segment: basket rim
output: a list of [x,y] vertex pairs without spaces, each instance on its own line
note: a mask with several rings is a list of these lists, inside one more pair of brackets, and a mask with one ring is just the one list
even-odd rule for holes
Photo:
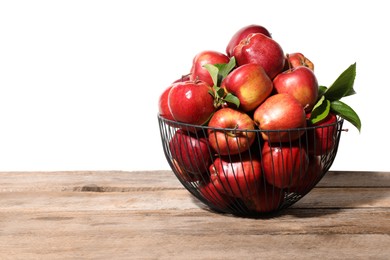
[[265,133],[274,132],[285,132],[315,130],[313,129],[325,128],[338,125],[343,123],[344,119],[336,114],[337,121],[333,123],[316,126],[309,126],[297,128],[279,129],[267,130],[263,130],[258,128],[254,129],[247,129],[225,128],[220,128],[212,127],[205,125],[197,125],[186,123],[181,122],[168,119],[157,113],[158,119],[173,126],[173,127],[177,127],[194,128],[201,130],[225,131],[248,132],[257,132],[255,133],[262,132],[267,132]]

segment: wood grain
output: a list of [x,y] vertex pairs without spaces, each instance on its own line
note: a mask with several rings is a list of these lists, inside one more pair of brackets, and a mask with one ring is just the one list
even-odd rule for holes
[[380,172],[329,172],[316,188],[290,208],[271,218],[245,218],[212,212],[185,190],[171,171],[134,172],[112,171],[69,172],[0,172],[0,259],[141,259],[319,259],[390,259],[390,173]]

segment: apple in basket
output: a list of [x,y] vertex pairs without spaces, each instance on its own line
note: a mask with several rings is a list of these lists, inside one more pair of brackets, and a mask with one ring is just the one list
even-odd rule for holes
[[194,182],[202,180],[205,175],[196,173],[196,174],[189,172],[174,159],[172,159],[172,170],[174,171],[178,178],[179,179],[185,182]]
[[256,193],[256,189],[258,185],[262,180],[262,176],[261,163],[259,158],[249,156],[249,152],[241,155],[218,157],[214,161],[210,166],[209,172],[211,180],[214,184],[217,190],[223,193],[236,198],[244,198]]
[[180,78],[176,80],[163,91],[159,97],[158,103],[158,107],[159,115],[165,118],[166,119],[174,121],[175,120],[172,115],[171,111],[170,111],[168,103],[168,99],[169,93],[175,83],[180,82],[184,82],[189,80],[189,76],[187,75],[185,75]]
[[277,93],[286,93],[291,95],[297,99],[305,109],[305,112],[310,112],[315,104],[317,100],[318,96],[318,82],[316,77],[314,73],[310,68],[303,66],[299,66],[294,68],[291,68],[283,72],[278,74],[273,80],[273,86]]
[[[317,128],[313,129],[309,129],[307,132],[308,152],[314,155],[322,155],[327,154],[332,151],[335,145],[336,136],[335,135],[337,128],[337,116],[333,113],[329,113],[326,118],[314,124],[310,124],[309,126],[313,126]],[[310,117],[309,113],[306,117]]]
[[220,155],[234,155],[248,150],[255,140],[256,134],[253,130],[255,129],[255,125],[250,116],[246,113],[232,108],[226,107],[227,108],[222,108],[216,111],[211,118],[208,124],[210,128],[207,130],[209,143],[216,153]]
[[253,63],[249,63],[239,67],[234,70],[222,81],[221,86],[223,88],[229,93],[231,93],[237,97],[240,101],[239,109],[248,112],[252,111],[255,109],[270,95],[273,89],[273,84],[271,80],[265,72],[261,65]]
[[262,150],[262,157],[263,173],[268,183],[276,187],[283,189],[288,189],[293,186],[297,185],[302,177],[307,171],[309,163],[309,159],[304,145],[299,142],[289,143],[279,143],[277,144],[268,142],[264,142]]
[[207,69],[203,65],[210,64],[217,64],[228,63],[230,59],[229,58],[229,57],[224,54],[220,52],[210,50],[206,50],[199,53],[193,58],[193,61],[192,66],[190,72],[190,79],[194,81],[197,80],[201,80],[207,83],[208,85],[213,86],[213,81],[211,76]]
[[273,39],[261,33],[252,33],[242,40],[234,49],[234,56],[237,62],[238,66],[241,66],[248,63],[255,63],[261,65],[264,69],[268,76],[272,79],[279,73],[284,69],[285,60],[285,56],[282,47]]
[[168,105],[171,113],[173,117],[176,121],[191,124],[198,125],[202,125],[206,123],[215,110],[214,103],[214,99],[209,92],[211,88],[206,82],[199,80],[192,81],[178,82],[174,84],[169,92],[168,99]]
[[268,184],[260,183],[257,189],[257,193],[254,193],[244,199],[244,203],[248,209],[254,212],[261,213],[269,213],[277,210],[284,200],[284,194],[282,190],[274,186]]
[[309,154],[309,164],[307,170],[301,177],[299,181],[290,188],[290,191],[293,192],[303,195],[310,191],[315,185],[319,180],[320,176],[321,175],[323,171],[321,161],[321,156],[310,156]]
[[200,134],[182,130],[183,129],[178,129],[173,136],[169,142],[169,149],[172,157],[176,162],[177,166],[181,168],[182,171],[193,174],[201,174],[207,172],[209,166],[211,162],[210,148],[206,137],[200,136]]
[[228,208],[230,204],[233,199],[228,196],[225,194],[218,191],[213,183],[209,181],[209,182],[204,183],[200,183],[199,188],[199,192],[202,196],[207,202],[212,204],[213,207],[218,209],[220,210],[224,210]]
[[233,52],[235,47],[245,38],[250,34],[253,33],[261,33],[269,37],[272,37],[270,32],[263,26],[255,24],[251,24],[243,27],[238,30],[232,37],[229,42],[226,48],[226,52],[229,57],[233,56]]
[[286,54],[286,61],[285,63],[286,69],[298,67],[300,66],[304,66],[309,68],[314,71],[314,63],[301,53],[299,52],[294,52],[296,53],[292,53]]
[[171,89],[173,85],[170,85],[162,92],[159,98],[158,105],[159,115],[169,120],[170,120],[174,121],[175,119],[173,117],[168,105],[168,96]]
[[256,124],[260,130],[263,130],[262,135],[263,139],[272,142],[289,142],[297,139],[305,132],[302,130],[290,130],[296,128],[304,128],[306,125],[306,116],[305,111],[300,102],[292,96],[286,93],[279,94],[275,94],[266,99],[255,111],[253,116]]

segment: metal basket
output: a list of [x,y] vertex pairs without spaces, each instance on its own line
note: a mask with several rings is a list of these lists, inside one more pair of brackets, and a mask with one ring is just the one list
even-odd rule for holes
[[164,153],[169,164],[177,178],[188,191],[213,211],[241,216],[264,216],[276,213],[292,205],[304,196],[317,184],[330,168],[336,156],[343,124],[343,119],[338,116],[336,122],[328,125],[285,130],[264,131],[260,130],[241,130],[191,125],[168,120],[158,115],[159,126]]

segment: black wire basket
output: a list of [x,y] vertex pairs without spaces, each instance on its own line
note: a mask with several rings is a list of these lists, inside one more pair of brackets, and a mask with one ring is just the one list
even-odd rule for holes
[[317,184],[330,168],[336,156],[343,124],[343,119],[338,117],[334,123],[325,125],[294,129],[265,131],[261,130],[242,130],[192,125],[169,120],[158,115],[159,126],[164,153],[173,172],[185,188],[212,211],[217,212],[249,217],[273,215],[294,204],[309,192]]

